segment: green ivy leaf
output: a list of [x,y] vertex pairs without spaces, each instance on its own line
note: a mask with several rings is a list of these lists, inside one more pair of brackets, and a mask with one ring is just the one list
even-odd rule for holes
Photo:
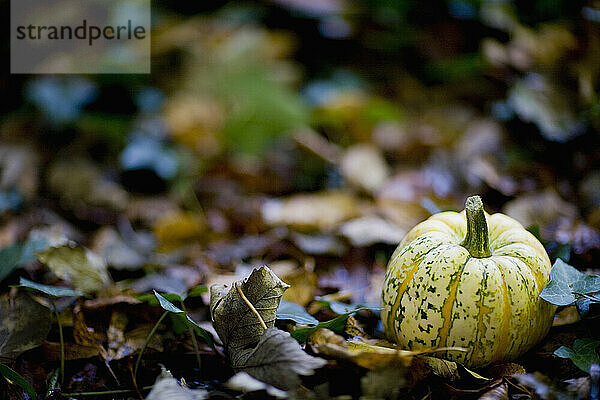
[[37,398],[37,394],[34,389],[30,382],[28,381],[15,371],[5,365],[0,363],[0,374],[4,377],[17,385],[27,393],[31,399],[36,400]]
[[297,304],[281,300],[276,314],[276,319],[284,319],[291,320],[299,324],[308,325],[316,325],[320,322],[311,315],[301,306]]
[[198,297],[205,293],[208,293],[208,289],[206,286],[200,285],[189,290],[185,298],[194,297]]
[[31,240],[3,248],[0,252],[0,281],[4,280],[9,275],[16,269],[26,264],[35,259],[34,253],[44,249],[49,245],[44,239],[37,239],[35,240]]
[[558,258],[552,267],[549,282],[540,294],[541,298],[550,303],[561,306],[569,305],[575,302],[580,296],[600,291],[600,276],[586,274],[579,271],[562,260]]
[[180,309],[171,303],[171,302],[161,295],[154,290],[154,294],[158,300],[160,305],[164,310],[175,313],[179,314],[180,313],[184,313],[184,311]]
[[573,349],[563,346],[555,350],[554,354],[559,357],[571,359],[574,364],[584,372],[589,373],[592,364],[600,364],[600,358],[597,353],[596,349],[600,343],[600,341],[588,338],[574,340]]
[[214,347],[214,339],[211,333],[202,328],[183,311],[170,302],[169,300],[155,291],[154,290],[154,294],[160,305],[163,309],[174,314],[180,318],[180,322],[184,323],[191,328],[208,344],[212,347]]
[[308,336],[312,333],[319,329],[324,328],[329,329],[337,333],[343,333],[347,321],[350,315],[351,315],[358,311],[366,309],[364,306],[341,315],[331,320],[319,323],[315,326],[295,328],[291,333],[291,336],[295,338],[298,341],[302,343],[306,342]]
[[[193,288],[185,294],[169,293],[163,293],[161,296],[166,299],[171,303],[176,302],[181,302],[188,298],[201,296],[204,293],[208,293],[208,287],[200,285]],[[157,297],[155,295],[147,294],[135,296],[136,299],[147,303],[152,306],[157,306],[160,304]]]
[[[153,294],[145,294],[143,295],[135,296],[136,299],[147,303],[152,306],[157,306],[161,305],[160,301],[159,301],[158,297]],[[161,297],[172,303],[175,302],[182,301],[181,295],[173,293],[162,293]]]
[[49,295],[53,297],[80,297],[85,295],[82,292],[68,288],[64,287],[57,287],[46,285],[40,284],[26,279],[21,276],[18,287],[24,287],[36,290],[44,293]]

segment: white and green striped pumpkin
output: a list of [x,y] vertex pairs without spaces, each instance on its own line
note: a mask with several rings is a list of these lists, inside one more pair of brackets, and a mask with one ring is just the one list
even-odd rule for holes
[[464,212],[441,212],[418,224],[404,238],[389,261],[382,292],[382,321],[387,337],[402,347],[414,350],[438,347],[463,347],[466,351],[449,350],[442,357],[474,367],[511,360],[527,351],[546,335],[552,323],[555,307],[540,298],[539,294],[549,279],[551,264],[543,245],[517,221],[501,213],[490,215],[484,212],[480,196],[473,196],[467,199]]

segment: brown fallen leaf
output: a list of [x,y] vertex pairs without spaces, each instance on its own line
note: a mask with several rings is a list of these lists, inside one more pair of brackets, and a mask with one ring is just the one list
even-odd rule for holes
[[162,400],[166,399],[173,400],[202,400],[208,397],[208,391],[201,389],[190,389],[184,386],[183,384],[173,377],[171,373],[162,366],[162,373],[157,377],[156,381],[146,399],[147,400]]
[[479,397],[479,400],[508,400],[508,386],[506,382],[503,382],[498,385],[492,388]]
[[[255,345],[260,339],[266,329],[274,327],[276,312],[283,293],[289,286],[278,278],[268,267],[264,266],[258,269],[253,270],[249,277],[241,281],[236,281],[230,289],[223,285],[214,285],[210,287],[211,294],[210,305],[211,315],[216,331],[230,354],[242,349],[246,349]],[[255,308],[249,307],[248,302]]]
[[492,379],[481,376],[477,373],[466,368],[458,363],[435,357],[427,356],[419,356],[419,361],[424,362],[427,368],[435,375],[449,381],[457,381],[465,378],[482,383],[490,382]]
[[347,149],[342,156],[340,166],[341,173],[350,183],[360,188],[369,193],[375,192],[383,186],[387,180],[389,175],[389,167],[382,153],[377,147],[366,144],[357,144]]
[[581,318],[576,306],[567,306],[561,310],[555,315],[552,326],[560,326],[572,324],[580,321]]
[[350,221],[343,224],[340,228],[340,233],[345,237],[356,247],[363,247],[370,246],[377,243],[396,244],[400,242],[405,235],[407,231],[399,227],[388,220],[377,216],[365,216]]
[[370,370],[374,370],[390,366],[408,367],[411,363],[413,356],[418,353],[404,350],[398,350],[391,348],[374,345],[364,342],[359,339],[352,339],[345,341],[342,336],[338,335],[327,329],[319,329],[308,336],[308,342],[315,352],[337,359],[346,360],[350,361],[362,367]]
[[225,383],[225,386],[230,389],[240,391],[244,393],[251,393],[259,391],[265,391],[269,395],[278,398],[287,398],[288,396],[287,392],[283,391],[265,383],[254,378],[246,372],[238,372]]
[[46,181],[50,190],[57,195],[62,206],[66,209],[81,210],[86,206],[108,208],[118,210],[125,209],[130,196],[120,185],[103,176],[102,172],[97,165],[86,159],[67,157],[59,157],[48,169]]
[[298,194],[285,198],[268,200],[262,207],[262,217],[268,225],[287,225],[300,230],[326,232],[336,228],[343,222],[359,215],[359,203],[356,197],[349,193],[341,192],[320,192],[308,194]]
[[565,383],[567,383],[567,390],[572,393],[576,394],[578,399],[585,399],[589,398],[591,385],[591,381],[590,376],[583,377],[566,380]]
[[221,285],[211,285],[211,294],[210,309],[215,329],[226,347],[232,367],[237,371],[243,371],[255,378],[278,388],[287,390],[297,387],[301,382],[298,375],[311,375],[315,369],[324,365],[327,361],[309,355],[303,351],[298,342],[286,332],[274,328],[276,313],[282,295],[289,285],[281,281],[267,266],[252,271],[249,277],[241,281],[236,281],[228,291],[226,287]]
[[497,379],[500,378],[506,378],[511,377],[514,375],[527,373],[524,367],[518,364],[514,363],[505,363],[501,364],[494,365],[490,367],[486,370],[486,375],[490,376]]
[[[75,343],[66,343],[64,348],[65,352],[64,355],[66,360],[74,360],[90,358],[98,356],[101,352],[97,346],[88,346]],[[59,342],[44,342],[42,346],[44,353],[48,361],[55,361],[60,360],[61,354],[61,347]]]
[[367,339],[370,338],[360,325],[359,323],[353,315],[349,315],[344,329],[344,333],[350,337],[354,337],[356,336]]
[[156,221],[153,227],[154,234],[156,235],[159,245],[158,252],[167,252],[173,250],[178,247],[187,244],[192,243],[202,238],[206,231],[206,222],[203,216],[200,214],[190,212],[176,211],[164,215]]
[[115,359],[122,349],[125,342],[125,330],[129,321],[129,319],[126,313],[116,310],[112,310],[109,325],[107,331],[107,356],[109,360]]
[[279,388],[287,390],[297,387],[301,382],[298,375],[312,375],[315,369],[322,367],[327,363],[324,359],[311,356],[304,352],[296,340],[288,333],[275,328],[269,328],[263,335],[255,348],[230,354],[232,367],[238,371],[246,372],[255,378]]
[[276,262],[276,265],[271,264],[270,267],[286,283],[291,286],[283,294],[282,299],[291,302],[304,306],[314,299],[314,294],[317,284],[317,277],[312,269],[314,266],[314,260],[310,259],[305,263],[304,268],[300,268],[294,260],[284,260]]
[[75,288],[85,293],[92,293],[96,292],[112,283],[105,261],[100,256],[81,246],[72,243],[68,243],[57,247],[49,247],[42,251],[36,253],[36,255],[41,262],[47,265],[49,269],[60,278],[72,283]]
[[38,346],[44,341],[51,327],[52,322],[50,310],[37,302],[27,293],[19,291],[16,297],[12,298],[7,294],[0,296],[0,356],[12,358],[18,356],[20,353]]

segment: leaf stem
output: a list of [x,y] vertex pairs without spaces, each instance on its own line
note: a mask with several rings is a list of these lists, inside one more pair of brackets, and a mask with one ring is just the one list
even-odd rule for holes
[[134,371],[133,376],[134,374],[134,380],[137,376],[137,372],[142,358],[142,356],[150,341],[152,337],[153,336],[163,320],[169,312],[170,311],[165,311],[153,327],[146,339],[141,349],[135,364]]
[[55,302],[52,296],[50,296],[50,300],[55,317],[56,317],[59,330],[60,352],[60,377],[61,387],[64,386],[65,362],[65,350],[63,332],[62,325],[60,320],[60,316],[57,309]]
[[486,258],[492,256],[489,247],[489,235],[487,223],[482,201],[480,196],[470,196],[465,203],[465,209],[467,224],[467,232],[464,240],[460,245],[468,250],[471,256],[477,258]]
[[[199,352],[199,348],[194,329],[190,326],[188,329],[193,343],[196,356],[199,370],[200,372],[202,369],[201,364],[201,360]],[[182,308],[187,318],[188,313],[183,300],[181,302]]]
[[247,298],[243,292],[240,284],[236,284],[236,289],[241,298],[243,299],[251,310],[258,318],[261,325],[265,331],[268,329],[263,319],[259,313],[253,305]]
[[[59,395],[62,397],[66,397],[87,396],[97,396],[101,395],[120,394],[130,393],[135,392],[135,389],[122,389],[118,390],[102,391],[84,392],[62,393]],[[152,389],[153,385],[149,386],[144,386],[141,390],[147,390]]]

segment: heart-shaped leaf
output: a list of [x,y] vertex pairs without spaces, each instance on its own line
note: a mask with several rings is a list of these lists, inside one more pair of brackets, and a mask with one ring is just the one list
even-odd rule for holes
[[319,323],[319,321],[311,315],[301,306],[297,304],[281,300],[276,315],[277,319],[284,319],[291,320],[299,324],[308,325],[315,325]]
[[19,284],[19,287],[24,287],[36,290],[44,293],[53,297],[79,297],[83,296],[83,293],[79,291],[64,287],[55,287],[53,286],[40,284],[26,279],[21,276]]
[[583,371],[589,373],[592,364],[600,364],[600,358],[595,349],[600,345],[600,341],[588,338],[574,340],[573,349],[564,346],[559,347],[554,353],[558,357],[571,359],[575,365]]
[[570,305],[583,295],[600,291],[600,276],[586,274],[579,271],[560,259],[557,259],[552,267],[550,275],[550,281],[544,288],[540,294],[540,297],[550,303],[561,306]]

